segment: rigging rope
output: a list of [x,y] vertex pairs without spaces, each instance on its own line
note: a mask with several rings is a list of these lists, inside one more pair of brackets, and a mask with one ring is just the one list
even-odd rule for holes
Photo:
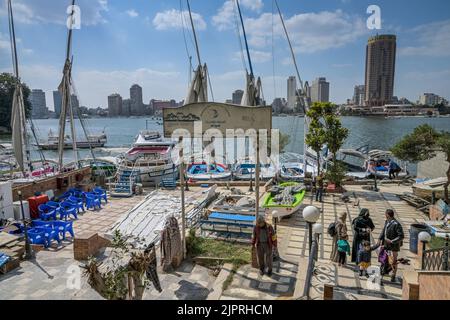
[[272,0],[272,62],[273,80],[274,98],[278,97],[277,96],[277,92],[275,76],[276,72],[275,67],[275,58],[274,39],[274,3]]
[[236,32],[239,42],[241,59],[244,70],[247,70],[247,67],[244,54],[244,50],[242,42],[240,27],[239,23],[237,10],[236,6],[236,2],[233,1],[234,6],[233,7],[235,22]]

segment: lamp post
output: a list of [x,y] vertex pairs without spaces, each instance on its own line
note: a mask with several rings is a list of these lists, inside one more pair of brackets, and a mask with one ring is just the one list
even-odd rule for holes
[[315,222],[319,219],[320,215],[320,210],[314,206],[306,206],[308,207],[304,208],[302,213],[304,220],[308,223],[309,235],[309,252],[311,252],[312,243],[313,239],[313,229],[312,227]]
[[24,226],[25,246],[25,259],[29,259],[28,260],[33,258],[33,252],[29,241],[28,234],[28,228],[27,223],[25,219],[25,217],[22,199],[22,192],[18,190],[18,194],[21,208],[22,221]]
[[[323,225],[319,223],[315,223],[312,228],[312,231],[315,237],[315,240],[317,243],[318,246],[320,241],[320,236],[323,232]],[[318,251],[317,249],[315,259],[318,260]]]
[[274,230],[276,234],[277,231],[277,225],[279,218],[279,212],[276,210],[275,209],[272,213],[272,217],[274,225]]
[[422,270],[424,269],[425,265],[425,257],[424,252],[426,249],[426,243],[430,242],[431,238],[431,236],[428,232],[424,231],[423,231],[419,233],[418,238],[419,240],[422,244]]

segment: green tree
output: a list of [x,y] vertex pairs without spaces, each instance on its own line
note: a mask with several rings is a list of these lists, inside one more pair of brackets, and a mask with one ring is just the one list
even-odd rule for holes
[[[1,73],[0,76],[0,127],[4,128],[7,132],[11,132],[11,115],[13,96],[15,88],[17,81],[18,81],[16,77],[9,73]],[[24,101],[26,112],[27,117],[29,117],[31,110],[31,104],[28,98],[30,94],[30,90],[26,84],[22,83]]]
[[317,103],[316,101],[308,111],[307,115],[310,120],[309,130],[306,136],[306,143],[316,152],[318,161],[318,173],[320,173],[320,152],[325,144],[327,146],[333,157],[333,161],[334,165],[330,167],[329,179],[338,186],[342,183],[341,182],[345,175],[345,169],[342,165],[337,163],[336,158],[336,154],[343,145],[349,134],[349,130],[343,127],[339,118],[336,113],[337,107],[331,103]]
[[443,131],[439,132],[429,125],[425,124],[415,128],[413,132],[403,137],[391,150],[394,155],[401,160],[415,163],[427,160],[435,157],[437,152],[443,152],[446,156],[449,167],[446,173],[447,175],[447,182],[445,185],[445,199],[448,204],[449,202],[449,194],[448,190],[450,183],[450,132]]

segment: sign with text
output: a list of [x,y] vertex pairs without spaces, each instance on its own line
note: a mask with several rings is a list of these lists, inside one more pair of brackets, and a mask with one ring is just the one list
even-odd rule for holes
[[204,103],[196,103],[190,104],[177,108],[167,108],[163,110],[164,130],[164,136],[170,139],[175,130],[183,129],[188,131],[193,138],[199,132],[194,129],[194,124],[201,122],[202,126],[201,132],[202,136],[207,130],[212,129],[218,130],[225,136],[228,130],[236,130],[241,129],[245,131],[253,129],[254,130],[266,129],[270,132],[272,125],[272,108],[269,106],[256,107],[242,106],[222,103],[206,102]]

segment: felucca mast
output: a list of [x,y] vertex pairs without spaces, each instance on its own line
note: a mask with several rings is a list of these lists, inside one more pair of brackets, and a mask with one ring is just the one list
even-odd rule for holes
[[310,105],[309,101],[309,97],[307,97],[306,86],[305,87],[301,78],[295,55],[285,23],[279,6],[277,0],[272,0],[275,2],[279,15],[290,49],[291,54],[296,71],[296,73],[300,83],[300,90],[297,91],[297,94],[300,100],[301,106],[303,110],[304,114],[304,144],[303,151],[304,171],[306,177],[307,169],[307,158],[306,153],[307,148],[306,143],[306,136],[309,130],[309,126],[308,121],[307,112],[309,109]]
[[74,10],[75,0],[72,0],[72,11],[70,16],[71,22],[68,33],[66,52],[66,59],[63,71],[63,77],[59,87],[62,97],[62,102],[61,113],[59,121],[59,138],[58,142],[59,166],[59,170],[62,171],[63,167],[63,159],[65,140],[65,129],[67,114],[68,111],[71,128],[72,147],[74,155],[74,160],[77,167],[79,167],[76,137],[72,102],[71,89],[71,76],[72,64],[71,57],[72,39],[74,19]]
[[13,97],[13,101],[11,118],[12,136],[12,143],[16,160],[24,176],[26,176],[26,173],[31,171],[31,159],[26,130],[26,115],[23,94],[23,90],[20,78],[19,71],[17,49],[13,13],[11,0],[8,0],[8,9],[9,27],[11,47],[12,58],[14,73],[16,80],[15,89]]
[[251,77],[254,78],[254,76],[251,58],[250,54],[249,49],[248,43],[246,35],[245,27],[243,19],[242,14],[239,3],[239,0],[236,0],[236,4],[237,6],[241,24],[242,26],[244,41],[245,43],[247,56],[249,64],[250,72]]

